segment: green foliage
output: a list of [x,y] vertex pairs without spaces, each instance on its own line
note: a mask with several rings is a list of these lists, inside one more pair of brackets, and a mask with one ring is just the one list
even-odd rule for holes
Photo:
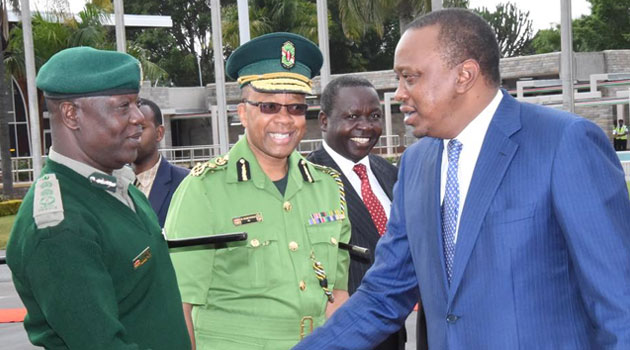
[[534,37],[531,43],[532,48],[536,54],[540,54],[553,52],[557,52],[561,50],[561,37],[559,29],[559,25],[557,25],[556,28],[551,28],[547,29],[539,30]]
[[505,4],[501,3],[496,5],[496,9],[491,12],[485,7],[474,10],[489,23],[496,33],[502,57],[513,57],[531,53],[528,49],[533,36],[532,25],[532,20],[529,19],[529,12],[519,10],[514,3],[509,3]]
[[582,17],[573,21],[573,27],[574,47],[576,51],[598,51],[610,49],[626,49],[630,48],[630,0],[588,0],[591,4],[591,15]]
[[[101,49],[114,49],[115,45],[110,31],[102,24],[106,17],[104,9],[88,2],[85,7],[78,15],[80,21],[63,13],[42,14],[37,12],[33,14],[32,22],[35,62],[37,70],[51,57],[56,53],[66,48],[80,46],[89,46]],[[22,29],[21,24],[12,28],[4,62],[7,70],[18,79],[25,79],[24,46]],[[145,78],[150,80],[167,79],[167,73],[146,57],[146,52],[133,42],[128,42],[128,53],[139,59],[142,65]]]
[[[169,79],[168,83],[180,86],[188,86],[199,85],[197,62],[197,57],[200,57],[203,84],[214,81],[214,68],[211,38],[211,13],[208,0],[126,0],[124,3],[125,13],[171,16],[173,23],[172,28],[128,28],[126,32],[128,40],[132,40],[145,49],[148,56],[148,60],[155,63],[167,72]],[[234,1],[223,1],[224,5]]]
[[0,217],[4,216],[15,215],[17,212],[22,202],[22,200],[10,200],[6,201],[0,202]]
[[[257,0],[249,2],[250,37],[254,38],[264,34],[275,32],[290,32],[302,35],[312,41],[317,42],[318,38],[317,27],[317,11],[315,3],[302,0]],[[238,11],[236,5],[229,5],[222,8],[222,28],[224,43],[232,50],[239,45]]]
[[[573,36],[573,49],[577,52],[582,52],[599,51],[613,49],[630,49],[630,0],[588,0],[591,4],[591,14],[572,21]],[[536,53],[541,53],[552,52],[561,50],[560,36],[560,26],[555,26],[557,27],[539,31],[533,41],[532,46]]]

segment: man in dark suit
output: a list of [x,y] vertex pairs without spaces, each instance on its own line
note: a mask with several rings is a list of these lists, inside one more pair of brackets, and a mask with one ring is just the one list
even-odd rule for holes
[[444,9],[414,20],[400,39],[395,52],[394,70],[400,80],[395,96],[416,137],[425,136],[403,153],[387,233],[378,243],[375,262],[355,294],[323,325],[294,349],[361,350],[370,348],[402,324],[419,295],[427,318],[429,349],[478,349],[491,350],[518,349],[630,349],[630,208],[622,166],[603,130],[590,121],[567,112],[520,102],[500,88],[499,50],[494,31],[481,17],[465,9]]
[[[369,249],[372,255],[369,259],[351,254],[351,260],[349,272],[348,291],[351,296],[359,286],[363,277],[372,264],[374,251],[376,244],[383,233],[391,204],[393,187],[397,177],[397,169],[386,160],[370,153],[380,138],[383,126],[382,119],[383,114],[377,92],[371,83],[365,79],[347,76],[343,76],[330,82],[323,91],[321,98],[321,111],[319,115],[320,127],[324,135],[323,146],[310,154],[307,159],[315,163],[333,168],[339,172],[346,189],[346,198],[349,216],[352,228],[350,243]],[[404,328],[391,335],[375,349],[383,350],[404,349],[406,334]],[[357,164],[362,164],[372,193],[365,193],[367,187],[354,169]],[[373,217],[373,205],[380,205],[383,218]],[[371,199],[370,209],[365,205]]]
[[133,165],[136,176],[136,180],[135,185],[147,196],[152,207],[158,217],[160,226],[163,227],[172,196],[180,182],[185,178],[189,171],[188,169],[172,165],[163,157],[158,153],[158,146],[164,135],[164,131],[162,114],[160,109],[154,102],[147,99],[140,99],[140,110],[145,117],[140,147],[137,158]]

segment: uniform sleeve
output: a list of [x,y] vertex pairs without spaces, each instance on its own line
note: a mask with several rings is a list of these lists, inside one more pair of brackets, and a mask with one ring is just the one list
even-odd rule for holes
[[[168,238],[186,238],[213,234],[210,218],[214,217],[205,189],[200,178],[188,176],[180,185],[174,194],[168,212],[165,224],[165,230]],[[183,302],[198,305],[202,305],[206,303],[212,275],[212,268],[214,260],[214,250],[201,247],[171,249],[171,259],[175,270],[179,288]]]
[[118,305],[112,280],[103,259],[103,252],[92,230],[84,227],[77,231],[67,228],[50,228],[42,230],[41,235],[50,234],[47,238],[41,239],[28,259],[25,268],[25,275],[37,304],[49,325],[70,349],[110,349],[133,350],[140,348],[126,339],[126,331],[118,316]]
[[[336,278],[334,289],[339,290],[348,290],[348,274],[350,258],[349,256],[349,252],[346,250],[339,249],[338,254]],[[339,241],[341,242],[348,243],[350,239],[351,229],[350,219],[347,216],[343,221]]]
[[567,242],[570,265],[576,275],[584,305],[592,321],[592,329],[596,336],[593,344],[597,344],[596,348],[617,349],[630,349],[630,230],[630,203],[622,169],[609,141],[599,127],[581,118],[569,126],[562,136],[561,145],[554,160],[552,179],[553,208]]

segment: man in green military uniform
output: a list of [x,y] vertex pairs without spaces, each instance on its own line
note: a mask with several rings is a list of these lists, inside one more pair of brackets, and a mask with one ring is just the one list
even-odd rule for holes
[[246,134],[226,155],[196,166],[176,191],[170,206],[165,227],[169,239],[246,230],[249,241],[205,250],[198,249],[172,253],[190,333],[198,349],[243,350],[266,349],[288,349],[314,328],[324,323],[326,318],[347,299],[347,285],[348,253],[338,249],[338,242],[349,242],[350,224],[346,216],[345,193],[338,173],[331,169],[315,165],[307,161],[295,150],[305,131],[305,93],[311,93],[311,78],[319,73],[322,62],[322,55],[314,44],[300,36],[288,33],[274,33],[259,37],[238,48],[227,61],[227,73],[241,84],[243,102],[238,105],[238,113]]
[[168,250],[155,214],[145,196],[131,184],[134,178],[133,171],[124,165],[134,161],[140,144],[141,126],[144,119],[137,105],[141,69],[137,60],[127,54],[81,47],[64,50],[56,54],[41,68],[37,78],[37,86],[45,92],[50,119],[53,144],[41,176],[26,195],[16,218],[7,249],[7,262],[12,272],[15,287],[28,311],[24,324],[31,343],[48,349],[148,349],[159,350],[190,349],[180,298]]

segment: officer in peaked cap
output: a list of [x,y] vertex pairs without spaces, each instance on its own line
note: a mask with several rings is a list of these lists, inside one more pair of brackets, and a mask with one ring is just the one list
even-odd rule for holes
[[312,92],[312,78],[319,73],[323,56],[314,44],[301,36],[289,33],[273,33],[256,38],[236,49],[227,61],[227,74],[240,83],[242,100],[238,107],[238,113],[246,134],[227,154],[197,165],[177,189],[168,212],[165,228],[169,238],[181,238],[197,235],[244,231],[248,233],[248,241],[214,250],[188,250],[170,254],[174,263],[188,325],[198,347],[205,349],[238,350],[269,349],[288,349],[319,325],[347,298],[348,252],[338,250],[338,242],[349,242],[350,225],[346,215],[345,192],[338,173],[331,169],[311,164],[295,151],[305,132],[305,95]]
[[16,217],[7,249],[7,262],[12,271],[15,287],[28,311],[24,324],[32,344],[49,349],[191,349],[181,306],[181,301],[168,251],[155,215],[145,196],[130,183],[134,178],[132,170],[123,166],[134,161],[140,142],[142,115],[138,109],[137,102],[141,73],[139,62],[127,54],[84,47],[61,50],[40,69],[36,82],[45,95],[51,123],[52,147],[41,176],[29,190]]

